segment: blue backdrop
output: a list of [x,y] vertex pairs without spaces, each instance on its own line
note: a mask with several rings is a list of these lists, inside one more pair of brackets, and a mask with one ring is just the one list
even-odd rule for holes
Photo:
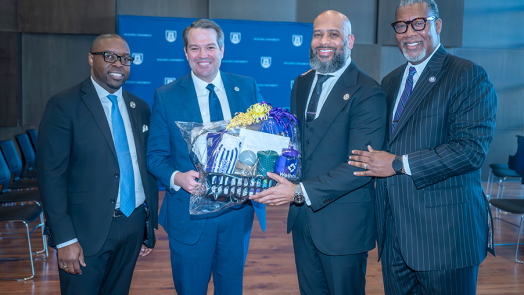
[[[289,107],[290,95],[293,82],[296,77],[309,70],[309,51],[312,35],[312,24],[285,22],[264,22],[229,20],[215,20],[223,28],[225,39],[224,45],[225,49],[221,67],[221,71],[253,77],[256,80],[263,98],[274,106]],[[130,76],[123,87],[152,105],[154,97],[154,91],[161,86],[190,73],[190,68],[185,56],[182,34],[184,29],[197,19],[189,18],[176,18],[148,17],[120,15],[118,19],[118,33],[126,39],[129,45],[135,61],[132,66]]]

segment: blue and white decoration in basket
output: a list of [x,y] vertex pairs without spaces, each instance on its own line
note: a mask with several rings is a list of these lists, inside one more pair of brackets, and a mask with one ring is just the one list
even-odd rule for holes
[[[312,35],[312,24],[285,22],[271,22],[228,20],[214,20],[222,27],[224,34],[225,49],[221,67],[222,71],[251,77],[255,79],[259,87],[264,100],[276,107],[289,107],[292,82],[296,77],[309,70],[309,51]],[[126,39],[131,49],[132,55],[135,59],[128,81],[123,87],[152,105],[154,97],[154,91],[158,88],[190,73],[190,68],[185,56],[182,34],[184,29],[197,19],[189,18],[173,18],[118,15],[118,33]]]

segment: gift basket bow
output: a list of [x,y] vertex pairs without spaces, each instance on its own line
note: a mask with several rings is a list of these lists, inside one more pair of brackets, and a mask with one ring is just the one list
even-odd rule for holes
[[267,177],[267,172],[275,173],[295,183],[300,180],[301,164],[300,143],[298,121],[294,115],[281,108],[273,108],[268,102],[262,102],[253,105],[245,112],[236,113],[230,121],[221,121],[204,124],[192,122],[176,122],[188,147],[191,158],[200,175],[197,188],[191,195],[190,204],[190,215],[196,215],[209,214],[230,208],[249,200],[249,197],[276,185],[276,181]]

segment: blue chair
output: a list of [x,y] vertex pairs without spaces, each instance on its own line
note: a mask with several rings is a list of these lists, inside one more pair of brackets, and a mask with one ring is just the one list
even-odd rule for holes
[[[13,203],[35,202],[38,206],[42,207],[40,194],[38,190],[9,191],[9,187],[11,178],[11,173],[6,162],[4,156],[0,150],[0,204]],[[34,228],[41,227],[42,231],[43,249],[34,253],[34,254],[43,253],[45,252],[46,259],[48,255],[48,250],[44,226],[45,224],[43,211],[40,216],[40,224]]]
[[[10,172],[11,178],[9,185],[10,189],[18,189],[37,188],[37,184],[36,179],[21,179],[20,177],[22,170],[22,166],[20,158],[18,154],[14,145],[13,141],[9,140],[0,142],[0,147],[2,151],[8,166]],[[7,190],[5,185],[3,191]]]
[[35,167],[36,157],[35,151],[32,146],[28,134],[20,134],[15,136],[18,141],[22,154],[24,167],[23,167],[21,177],[24,178],[35,178],[37,175]]
[[34,150],[36,153],[37,147],[37,130],[35,129],[28,129],[30,130],[26,130],[27,135],[28,134],[32,144]]

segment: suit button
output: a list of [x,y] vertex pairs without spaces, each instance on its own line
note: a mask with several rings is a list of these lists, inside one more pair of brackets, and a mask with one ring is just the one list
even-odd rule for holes
[[115,199],[111,199],[110,202],[111,204],[115,204],[116,200],[115,202]]
[[384,186],[387,187],[387,183],[388,182],[384,181]]
[[114,176],[116,178],[118,178],[119,177],[119,173],[115,173]]
[[309,141],[306,141],[306,145],[309,145]]

